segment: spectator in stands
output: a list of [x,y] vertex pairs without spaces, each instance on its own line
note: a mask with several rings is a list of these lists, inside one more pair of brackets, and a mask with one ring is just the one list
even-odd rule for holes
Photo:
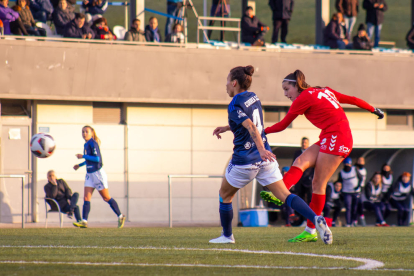
[[249,43],[253,46],[263,46],[265,42],[264,36],[269,29],[269,27],[264,24],[254,15],[254,9],[249,5],[246,9],[245,14],[242,18],[241,23],[241,39],[243,43]]
[[373,34],[375,30],[374,48],[379,46],[382,25],[384,20],[384,12],[388,10],[387,4],[385,0],[364,0],[363,4],[363,8],[366,9],[366,16],[367,32],[370,39],[372,39]]
[[381,208],[383,215],[383,216],[385,220],[388,216],[390,212],[391,207],[389,203],[389,197],[390,193],[389,192],[393,182],[393,171],[392,173],[391,168],[388,164],[384,164],[382,167],[381,171],[382,179],[382,190],[383,196],[381,204]]
[[29,35],[40,36],[46,36],[46,31],[42,28],[38,28],[36,27],[36,23],[30,10],[28,3],[24,0],[16,0],[16,5],[12,8],[17,12],[18,12],[23,25]]
[[[171,16],[178,17],[182,18],[184,14],[183,13],[182,8],[183,10],[183,0],[167,0],[167,13]],[[173,31],[173,26],[176,20],[176,19],[168,17],[166,21],[165,30],[165,37],[170,33]]]
[[336,221],[341,211],[342,207],[342,196],[341,192],[342,188],[342,183],[337,181],[334,185],[330,182],[329,182],[326,189],[326,200],[325,205],[323,211],[324,217],[330,217],[330,212],[332,208],[334,211],[332,218],[332,226],[335,227],[336,225]]
[[413,28],[411,28],[406,37],[407,45],[410,49],[414,49],[414,23],[412,27]]
[[273,15],[272,20],[273,18],[273,28],[272,43],[277,43],[279,34],[279,30],[281,29],[281,42],[286,44],[286,38],[288,31],[288,25],[292,15],[293,11],[294,4],[294,0],[269,0],[269,5],[271,8]]
[[[365,195],[364,191],[366,182],[367,171],[365,167],[365,158],[363,157],[359,157],[356,162],[355,166],[357,170],[361,175],[362,176],[361,187],[360,195],[358,199],[357,216],[358,217],[360,221],[362,226],[366,226],[365,218],[364,214],[363,201],[365,201]],[[356,226],[357,222],[357,221],[353,222]]]
[[153,17],[152,16],[149,20],[149,26],[148,24],[145,28],[145,33],[146,41],[149,42],[162,42],[162,38],[161,33],[158,27],[158,22],[157,18]]
[[18,19],[19,18],[19,14],[8,7],[8,0],[0,0],[0,19],[3,23],[3,27],[4,33],[5,35],[9,35],[11,34],[10,27],[10,22],[12,22]]
[[[66,0],[67,4],[67,5],[66,9],[74,13],[75,12],[76,0]],[[54,10],[56,10],[59,6],[61,0],[51,0],[51,4],[52,4]]]
[[140,30],[140,21],[139,19],[135,19],[132,21],[131,28],[125,35],[124,40],[128,41],[145,42],[146,42],[145,35],[145,33]]
[[357,15],[359,11],[359,0],[336,0],[336,7],[337,11],[343,14],[345,23],[346,29],[348,33],[349,37],[352,37],[352,31],[356,22],[357,18]]
[[110,40],[116,40],[117,38],[108,26],[107,21],[104,17],[103,17],[95,20],[91,28],[95,35],[95,39]]
[[385,222],[381,208],[381,204],[383,196],[382,189],[382,176],[380,172],[375,172],[372,177],[370,181],[366,184],[365,191],[366,200],[368,200],[364,202],[364,207],[368,210],[374,210],[376,217],[376,226],[388,227],[389,225]]
[[[76,221],[80,221],[81,220],[79,208],[77,205],[79,194],[77,193],[73,193],[66,182],[62,179],[57,179],[55,172],[52,170],[47,173],[48,183],[44,186],[44,190],[47,198],[51,198],[57,201],[58,204],[62,213],[67,213],[68,217],[71,218],[75,215]],[[49,201],[48,202],[53,211],[56,208],[54,204]]]
[[330,22],[326,27],[324,31],[324,45],[329,47],[333,49],[348,49],[353,47],[349,42],[349,37],[345,25],[343,21],[343,14],[338,12],[333,15]]
[[64,38],[65,37],[83,39],[93,39],[95,35],[93,31],[85,24],[85,15],[81,13],[76,13],[75,15],[75,19],[73,20],[66,26]]
[[105,12],[108,6],[108,1],[106,0],[84,0],[82,6],[82,7],[85,11],[86,21],[87,22],[93,21],[101,17]]
[[[210,12],[210,16],[213,17],[224,17],[228,18],[230,15],[230,0],[213,0]],[[220,31],[220,41],[224,41],[224,31]],[[221,27],[225,27],[226,25],[226,21],[220,21],[220,25]],[[212,32],[212,30],[208,30],[208,38],[210,39]],[[209,26],[213,26],[215,21],[211,20],[210,22],[209,20]]]
[[353,48],[359,50],[371,50],[372,48],[372,43],[369,37],[366,32],[364,24],[360,24],[359,28],[358,29],[358,33],[357,35],[353,37]]
[[185,41],[185,37],[183,33],[183,27],[178,23],[176,23],[173,28],[173,32],[167,35],[165,42],[176,43],[184,43]]
[[394,208],[396,208],[398,212],[397,217],[398,215],[398,226],[408,226],[411,197],[413,194],[413,189],[411,181],[411,174],[405,171],[397,180],[392,186],[389,191],[390,197],[390,205]]
[[66,26],[75,18],[75,13],[68,9],[68,5],[66,0],[60,0],[59,3],[58,7],[54,10],[53,16],[53,20],[57,34],[62,35],[66,34],[65,33]]
[[52,19],[53,7],[50,1],[51,0],[31,0],[30,4],[30,8],[32,12],[34,19],[41,22],[46,23],[46,21],[50,20]]
[[357,219],[357,212],[358,202],[361,184],[363,177],[353,165],[352,167],[352,160],[349,156],[343,161],[344,167],[339,173],[337,182],[342,182],[342,192],[344,201],[344,205],[346,209],[346,219],[347,227],[356,226],[354,223]]

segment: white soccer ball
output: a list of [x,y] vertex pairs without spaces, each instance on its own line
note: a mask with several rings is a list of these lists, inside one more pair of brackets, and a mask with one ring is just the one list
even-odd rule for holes
[[33,136],[30,142],[30,148],[32,152],[36,157],[41,158],[46,158],[52,155],[55,149],[56,145],[54,140],[52,136],[48,134],[42,133],[38,133]]

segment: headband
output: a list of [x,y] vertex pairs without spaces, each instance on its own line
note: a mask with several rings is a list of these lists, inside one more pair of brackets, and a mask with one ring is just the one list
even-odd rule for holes
[[286,79],[283,80],[283,81],[296,82],[296,80]]

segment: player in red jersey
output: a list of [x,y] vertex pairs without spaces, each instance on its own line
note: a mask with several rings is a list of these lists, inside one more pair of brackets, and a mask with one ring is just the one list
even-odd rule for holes
[[[293,102],[287,114],[282,121],[272,126],[265,129],[266,134],[280,132],[287,128],[298,115],[304,115],[315,126],[322,130],[318,142],[311,146],[296,159],[290,169],[284,176],[283,180],[288,190],[299,181],[302,175],[303,171],[310,167],[314,167],[315,171],[312,185],[313,191],[311,202],[309,205],[316,214],[320,216],[325,204],[325,193],[327,183],[340,164],[351,152],[353,145],[352,135],[347,117],[340,104],[351,104],[376,114],[380,120],[385,116],[380,109],[373,107],[364,101],[355,97],[344,95],[328,87],[312,87],[305,82],[305,76],[299,69],[294,72],[286,76],[282,83],[285,96]],[[314,224],[308,220],[306,230],[298,236],[288,241],[299,242],[316,241],[317,237]],[[271,201],[274,197],[271,193],[262,193],[264,199]]]

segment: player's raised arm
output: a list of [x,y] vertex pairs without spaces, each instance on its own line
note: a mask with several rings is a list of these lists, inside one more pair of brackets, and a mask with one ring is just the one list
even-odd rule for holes
[[265,129],[265,133],[267,134],[280,132],[286,129],[298,115],[296,114],[289,113],[282,119],[283,120],[279,122],[270,127],[268,127]]
[[255,143],[258,150],[263,161],[268,161],[272,162],[275,161],[276,157],[273,153],[265,149],[265,147],[261,137],[261,135],[258,130],[254,123],[249,119],[247,119],[243,121],[242,125],[248,130],[251,137]]
[[213,132],[213,136],[216,135],[218,139],[221,139],[221,135],[219,134],[226,132],[230,130],[230,126],[228,124],[227,126],[221,127],[217,127]]

